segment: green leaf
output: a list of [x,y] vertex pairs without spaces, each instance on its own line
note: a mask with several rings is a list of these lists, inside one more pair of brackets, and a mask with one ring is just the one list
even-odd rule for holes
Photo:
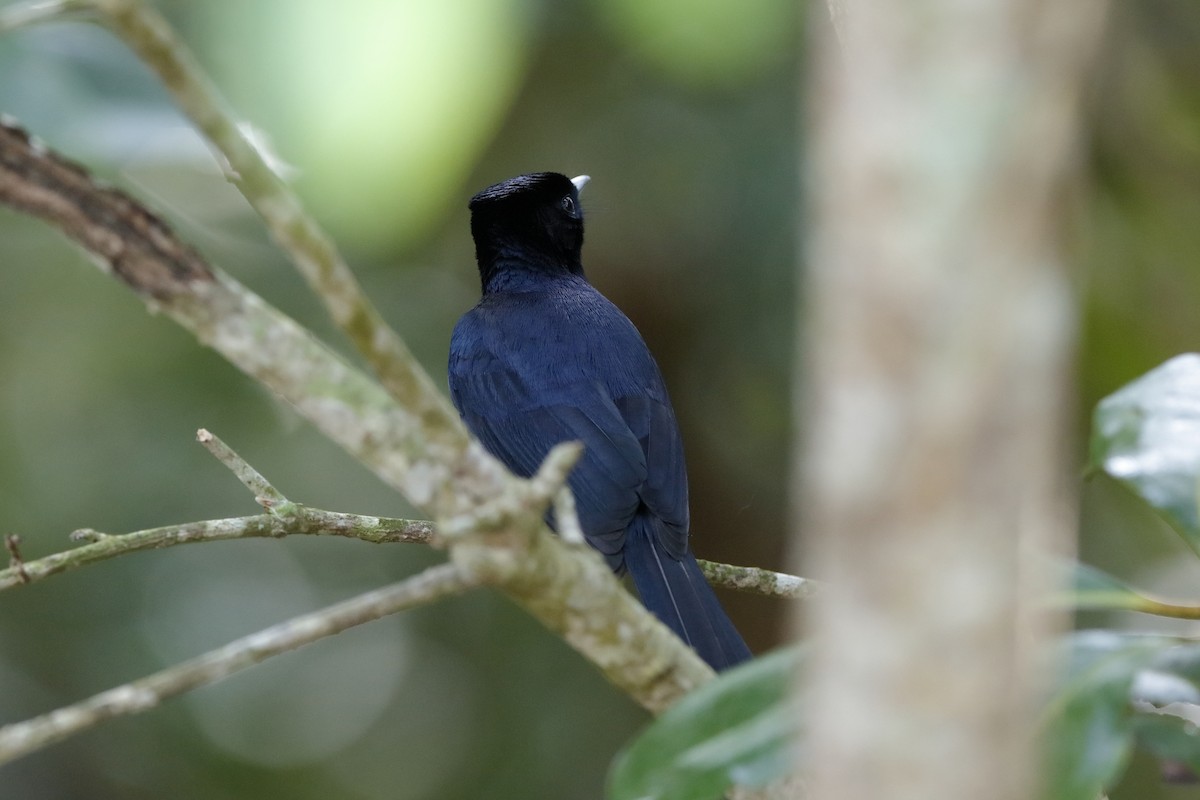
[[1200,772],[1200,700],[1200,691],[1193,678],[1200,670],[1200,648],[1193,644],[1185,644],[1164,650],[1149,668],[1142,670],[1136,675],[1131,691],[1135,713],[1131,723],[1138,747],[1150,753],[1162,762],[1186,765],[1192,772]]
[[[1072,588],[1052,594],[1048,603],[1054,606],[1082,610],[1125,610],[1181,619],[1200,619],[1200,606],[1193,604],[1179,604],[1158,599],[1142,594],[1116,578],[1096,568],[1079,563],[1062,561],[1060,567],[1069,577]],[[1058,584],[1068,582],[1065,576]]]
[[1139,748],[1150,753],[1161,761],[1179,762],[1188,765],[1193,771],[1200,772],[1200,730],[1195,723],[1177,716],[1152,713],[1143,713],[1135,717],[1133,726]]
[[[1181,641],[1173,647],[1163,650],[1154,660],[1149,669],[1155,672],[1180,677],[1196,685],[1200,685],[1200,645],[1194,641]],[[1135,692],[1133,697],[1160,705],[1177,700],[1185,702],[1200,702],[1200,698],[1193,700],[1186,698],[1164,699],[1149,693],[1139,684],[1140,693]]]
[[1162,515],[1196,552],[1200,554],[1200,512],[1198,508],[1198,488],[1200,484],[1200,355],[1188,354],[1173,358],[1100,402],[1094,415],[1091,445],[1091,463],[1128,487]]
[[761,786],[787,774],[793,768],[792,757],[799,732],[799,711],[788,697],[804,653],[799,646],[764,656],[722,674],[718,679],[687,696],[648,727],[616,759],[609,777],[610,800],[700,800],[718,798],[732,785]]
[[1076,563],[1071,565],[1073,584],[1071,590],[1062,596],[1060,602],[1073,608],[1084,610],[1142,610],[1151,602],[1118,579],[1094,567],[1084,564]]
[[1068,667],[1065,681],[1051,703],[1048,723],[1042,730],[1048,770],[1044,796],[1056,800],[1094,800],[1119,777],[1125,766],[1134,741],[1133,716],[1130,695],[1136,674],[1166,648],[1174,646],[1175,641],[1162,637],[1119,634],[1107,631],[1083,631],[1069,637]]

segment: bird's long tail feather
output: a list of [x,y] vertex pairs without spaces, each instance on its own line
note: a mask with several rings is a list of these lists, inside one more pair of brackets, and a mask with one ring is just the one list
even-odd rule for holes
[[625,564],[631,575],[644,605],[688,644],[712,667],[719,671],[749,659],[752,654],[724,611],[690,551],[681,559],[673,558],[662,545],[654,528],[659,522],[651,517],[639,515],[628,530],[625,549]]

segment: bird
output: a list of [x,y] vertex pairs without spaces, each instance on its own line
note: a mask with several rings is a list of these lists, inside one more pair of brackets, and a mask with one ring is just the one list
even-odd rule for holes
[[618,575],[628,571],[644,605],[718,672],[751,658],[750,651],[707,582],[689,546],[689,512],[687,475],[680,432],[660,369],[635,326],[622,311],[589,283],[582,268],[583,220],[580,192],[590,177],[543,172],[516,176],[483,189],[469,201],[470,223],[481,284],[480,301],[458,320],[451,337],[448,370],[450,396],[468,430],[513,473],[529,479],[555,444],[576,440],[585,448],[568,480],[584,537]]

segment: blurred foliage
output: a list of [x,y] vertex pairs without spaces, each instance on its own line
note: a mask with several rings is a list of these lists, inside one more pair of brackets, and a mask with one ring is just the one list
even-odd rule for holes
[[790,692],[804,661],[805,646],[797,645],[761,657],[720,674],[716,680],[694,691],[658,718],[616,757],[609,778],[609,800],[698,800],[722,797],[731,786],[762,787],[793,772],[802,715]]
[[1196,553],[1200,555],[1200,518],[1197,489],[1200,484],[1200,356],[1193,353],[1177,356],[1104,399],[1095,410],[1091,440],[1090,464],[1123,484],[1155,509]]
[[[1191,774],[1200,763],[1200,691],[1195,682],[1200,673],[1200,646],[1192,639],[1105,630],[1086,630],[1069,637],[1065,650],[1066,674],[1050,702],[1043,734],[1049,777],[1044,795],[1048,800],[1092,800],[1120,782],[1135,746],[1163,761],[1163,774]],[[1195,553],[1200,526],[1196,511],[1200,493],[1200,355],[1179,355],[1105,398],[1095,409],[1089,462],[1159,514]],[[1155,604],[1094,567],[1082,566],[1077,569],[1075,595],[1080,607],[1155,611]],[[1194,618],[1200,609],[1191,607],[1187,614]]]
[[[1200,780],[1200,646],[1195,639],[1093,628],[1065,636],[1057,658],[1044,658],[1047,668],[1061,671],[1045,705],[1038,733],[1046,778],[1040,796],[1048,800],[1094,800],[1122,781],[1135,749],[1159,761],[1162,775],[1171,780]],[[697,800],[720,797],[731,785],[760,786],[788,774],[791,756],[800,749],[802,716],[789,690],[802,663],[799,648],[769,655],[725,673],[666,712],[617,757],[609,780],[611,800]],[[1128,488],[1132,495],[1160,514],[1195,551],[1200,485],[1200,355],[1177,356],[1104,399],[1095,410],[1091,441],[1091,465]],[[1200,617],[1200,606],[1169,605],[1149,599],[1094,566],[1073,564],[1073,590],[1063,599],[1077,609],[1137,610],[1156,615]]]
[[[662,66],[652,20],[632,29],[616,24],[601,4],[482,0],[328,3],[159,2],[234,106],[295,170],[294,184],[339,242],[372,294],[432,373],[443,380],[450,327],[478,294],[465,202],[478,187],[536,168],[591,174],[587,262],[592,278],[640,323],[674,387],[690,448],[698,551],[712,558],[781,566],[796,198],[796,25],[790,5],[772,0],[743,21],[719,19],[720,31],[695,24],[687,53],[674,44],[673,63],[703,63],[729,32],[771,14],[775,51],[743,53],[736,77],[722,69],[685,81]],[[341,635],[136,718],[118,721],[4,768],[4,796],[48,798],[528,798],[597,798],[612,756],[647,717],[565,646],[501,598],[482,592]],[[68,547],[67,532],[85,526],[113,532],[254,511],[251,497],[191,439],[201,424],[223,436],[292,498],[324,507],[396,515],[411,514],[405,503],[269,396],[97,271],[52,230],[0,211],[0,501],[4,531],[20,532],[27,559]],[[277,621],[416,571],[441,556],[424,548],[296,539],[173,549],[109,563],[6,594],[0,604],[0,721],[16,720],[60,706]],[[74,22],[32,29],[0,39],[0,107],[55,146],[159,209],[212,260],[345,349],[200,141],[133,57],[102,30]],[[774,640],[782,603],[733,597],[730,610],[759,649]]]
[[[639,324],[671,385],[688,448],[696,548],[701,557],[780,568],[784,563],[799,181],[801,21],[794,4],[607,0],[456,0],[452,2],[159,0],[233,105],[295,170],[294,184],[339,242],[371,293],[434,376],[442,378],[450,327],[478,294],[465,203],[474,190],[515,173],[544,169],[594,176],[586,194],[588,275]],[[611,756],[647,718],[564,646],[499,597],[478,593],[339,636],[139,717],[116,722],[4,768],[4,796],[48,798],[497,798],[597,798]],[[20,532],[29,559],[64,548],[74,527],[118,532],[255,510],[245,491],[191,439],[202,424],[232,444],[293,499],[328,508],[395,515],[411,513],[402,500],[217,357],[142,306],[41,224],[0,211],[0,510],[4,532]],[[1194,348],[1200,253],[1200,6],[1192,0],[1141,0],[1117,5],[1090,99],[1090,158],[1074,202],[1082,308],[1078,440],[1095,401],[1179,351]],[[413,572],[439,556],[421,547],[300,540],[217,544],[132,556],[6,594],[0,601],[0,720],[18,720],[78,699],[267,624]],[[324,335],[331,328],[200,142],[136,61],[102,30],[72,22],[0,37],[0,107],[52,144],[160,209],[205,255]],[[1181,548],[1164,524],[1109,480],[1085,486],[1082,548],[1089,561],[1140,586],[1170,589]],[[779,601],[726,597],[732,616],[757,651],[777,641],[785,607]],[[1159,798],[1157,775],[1137,770],[1111,797]]]

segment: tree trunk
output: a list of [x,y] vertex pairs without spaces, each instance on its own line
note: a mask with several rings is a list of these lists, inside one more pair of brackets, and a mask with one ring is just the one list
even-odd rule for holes
[[807,689],[812,797],[828,800],[1027,800],[1034,795],[1034,694],[1047,675],[1034,675],[1034,657],[1060,622],[1034,607],[1049,588],[1035,554],[1069,550],[1073,527],[1063,462],[1076,318],[1059,248],[1063,187],[1078,158],[1078,102],[1086,67],[1101,29],[1103,3],[1098,0],[838,3],[836,37],[823,7],[813,6],[815,75],[809,85],[808,226],[803,347],[802,457],[797,473],[804,570],[829,584],[805,621],[818,643]]

